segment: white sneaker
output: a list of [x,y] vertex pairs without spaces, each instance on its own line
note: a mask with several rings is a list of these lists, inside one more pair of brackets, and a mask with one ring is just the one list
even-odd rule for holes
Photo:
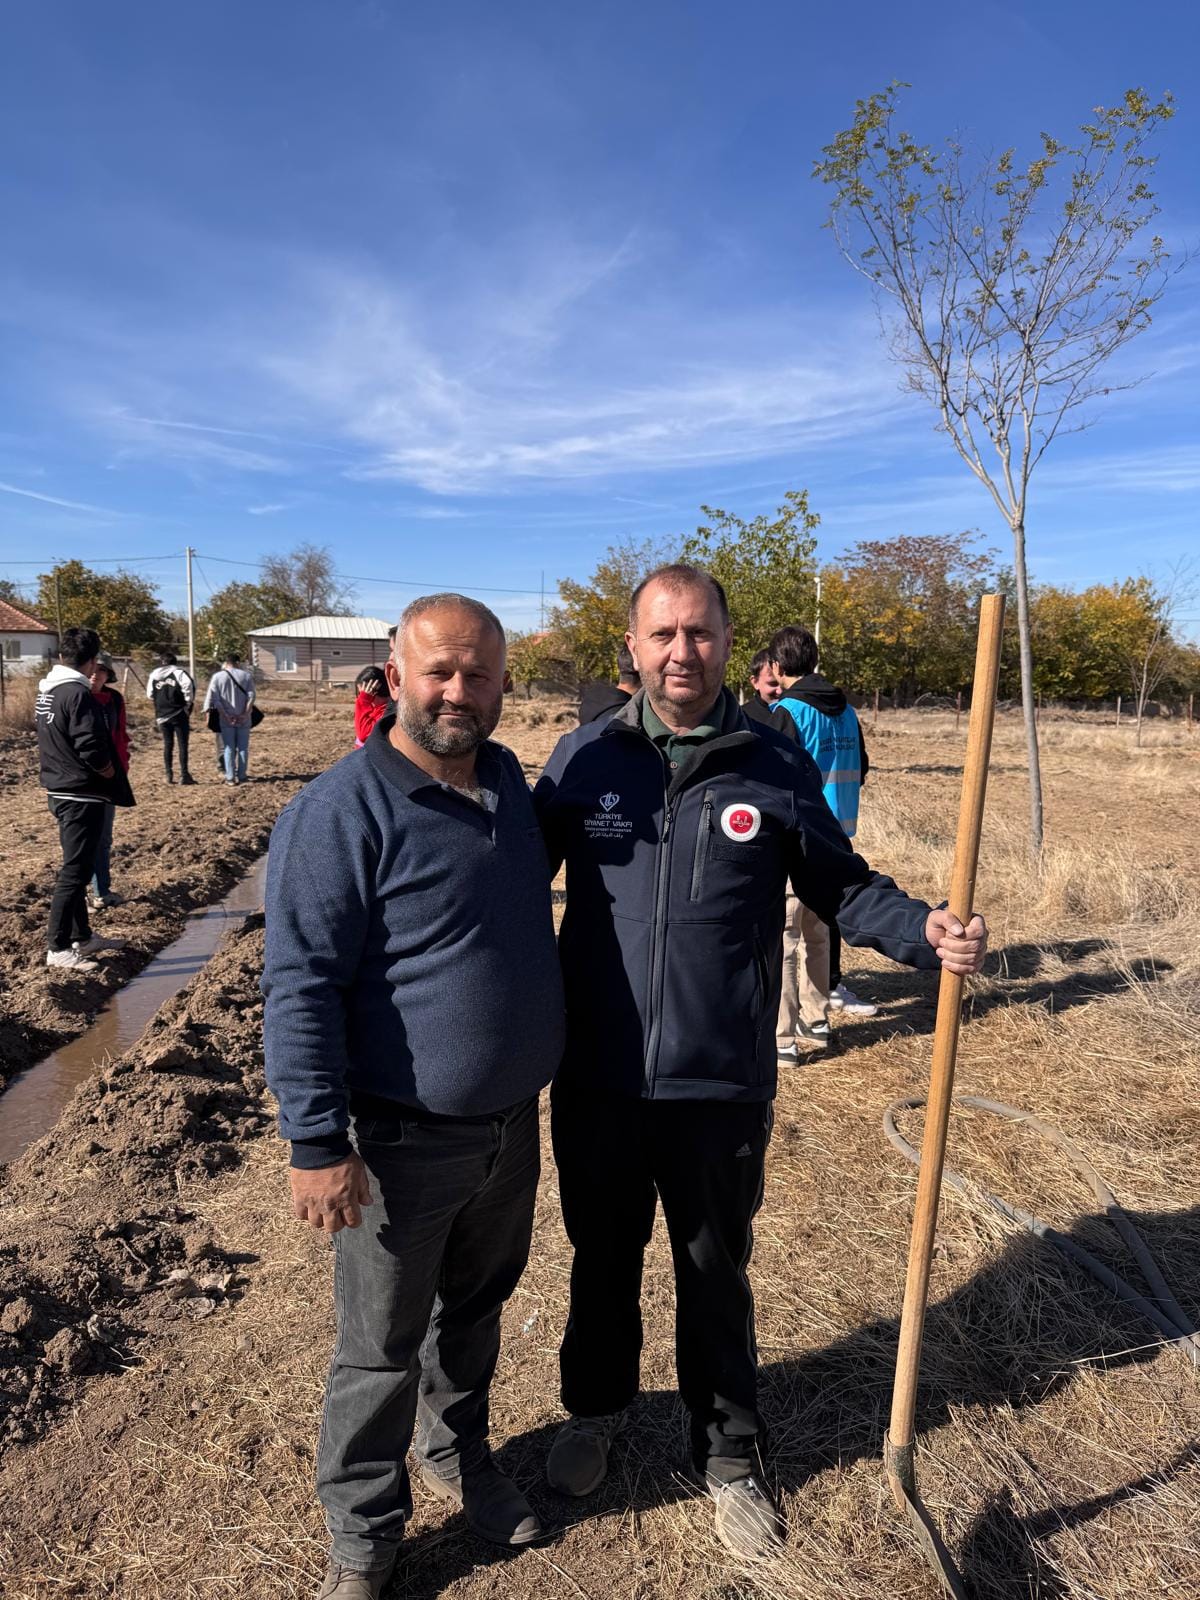
[[101,952],[116,952],[124,949],[126,944],[122,941],[107,939],[97,934],[93,934],[85,941],[77,941],[72,948],[80,954],[85,956]]
[[875,1016],[879,1010],[877,1006],[861,999],[843,984],[839,984],[833,989],[828,1001],[829,1008],[843,1011],[846,1015],[865,1016]]
[[62,950],[48,950],[46,956],[46,966],[54,968],[63,968],[79,972],[89,972],[97,970],[97,963],[87,959],[75,946]]

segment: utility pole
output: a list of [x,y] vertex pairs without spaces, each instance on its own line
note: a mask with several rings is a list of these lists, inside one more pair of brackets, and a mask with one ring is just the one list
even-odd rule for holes
[[819,569],[816,575],[816,609],[814,631],[814,638],[819,647],[821,634],[821,611],[822,579]]
[[543,568],[541,575],[539,626],[543,632],[545,628],[545,574]]
[[61,599],[61,578],[57,563],[54,569],[55,595],[56,623],[58,635],[59,650],[61,650],[63,633]]
[[189,671],[194,684],[196,680],[195,637],[192,563],[193,548],[189,546],[185,548],[186,570],[188,645]]

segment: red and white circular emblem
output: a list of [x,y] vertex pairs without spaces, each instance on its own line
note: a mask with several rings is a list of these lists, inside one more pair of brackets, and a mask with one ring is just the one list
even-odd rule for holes
[[758,808],[748,803],[736,803],[728,806],[721,812],[720,823],[723,833],[731,839],[741,842],[752,840],[759,832],[761,825],[761,814]]

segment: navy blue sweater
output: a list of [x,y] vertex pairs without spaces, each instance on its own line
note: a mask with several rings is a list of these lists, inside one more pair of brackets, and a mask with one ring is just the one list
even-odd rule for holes
[[548,864],[525,778],[512,752],[490,741],[479,749],[477,776],[486,802],[480,805],[424,773],[390,744],[391,716],[379,724],[365,744],[307,785],[282,813],[271,836],[266,903],[265,1046],[267,1079],[280,1104],[280,1131],[294,1142],[293,1163],[316,1167],[346,1154],[349,1093],[357,1089],[436,1115],[471,1116],[495,1112],[535,1094],[552,1079],[564,1046],[564,1004],[552,923]]

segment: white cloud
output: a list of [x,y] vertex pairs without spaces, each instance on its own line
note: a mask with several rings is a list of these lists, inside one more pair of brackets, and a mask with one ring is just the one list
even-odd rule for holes
[[0,481],[0,492],[23,497],[57,507],[80,512],[108,516],[119,516],[121,513],[87,503],[78,502],[45,494]]
[[291,509],[292,502],[274,502],[247,506],[246,511],[249,515],[258,516],[269,516],[278,514]]
[[359,460],[345,470],[352,479],[404,482],[434,494],[472,494],[646,471],[734,463],[824,449],[867,437],[914,414],[914,403],[899,393],[893,372],[877,358],[873,331],[852,318],[841,328],[800,328],[784,309],[725,321],[689,315],[669,304],[585,304],[599,285],[608,288],[620,252],[601,270],[576,265],[577,285],[556,282],[541,301],[498,315],[492,302],[459,307],[460,321],[442,334],[399,294],[377,283],[326,273],[315,286],[315,305],[292,323],[302,334],[263,358],[262,371],[288,391],[281,404],[310,407],[314,418],[359,445]]

